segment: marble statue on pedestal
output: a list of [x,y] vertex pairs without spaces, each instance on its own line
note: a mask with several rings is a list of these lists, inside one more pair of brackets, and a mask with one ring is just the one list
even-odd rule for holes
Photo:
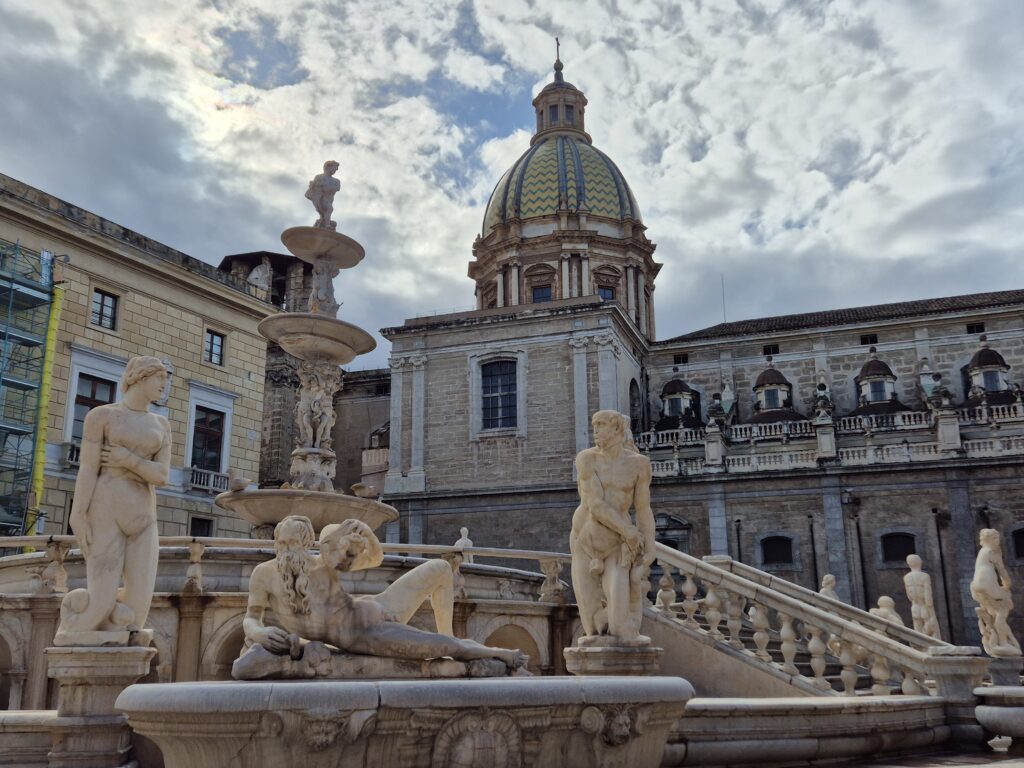
[[340,189],[340,180],[333,177],[340,167],[336,161],[326,161],[323,167],[323,173],[317,175],[310,181],[305,197],[311,201],[318,214],[318,218],[313,226],[322,229],[336,230],[337,226],[336,222],[331,219],[333,212],[333,200],[335,195]]
[[836,583],[836,577],[832,574],[825,574],[822,579],[821,585],[819,591],[820,595],[836,600],[840,600],[840,599],[835,589]]
[[[655,525],[650,503],[651,464],[648,458],[636,451],[627,416],[610,410],[595,412],[592,419],[595,447],[580,451],[576,460],[580,504],[573,515],[570,537],[571,572],[584,634],[579,645],[586,645],[587,639],[607,635],[624,645],[650,643],[639,633],[644,602],[644,587],[650,565],[655,558]],[[630,514],[631,507],[635,512],[635,523]]]
[[[505,670],[520,670],[528,660],[521,651],[488,647],[474,641],[453,637],[453,573],[445,560],[431,560],[406,573],[378,595],[350,596],[341,584],[342,573],[376,567],[384,560],[379,540],[367,525],[355,519],[326,526],[320,533],[320,555],[312,556],[308,551],[314,542],[314,530],[308,518],[292,515],[277,525],[274,535],[276,557],[255,567],[251,576],[247,612],[243,622],[246,650],[234,664],[233,675],[241,680],[269,676],[265,670],[278,668],[274,656],[304,662],[309,669],[295,676],[330,676],[330,654],[340,652],[371,657],[424,660],[446,657],[461,661],[498,660]],[[428,632],[406,625],[426,599],[430,599],[438,632]],[[269,609],[275,623],[265,621]]]
[[980,604],[976,611],[984,649],[991,657],[1012,657],[1021,655],[1021,647],[1009,627],[1007,620],[1012,607],[1011,581],[1003,560],[1000,535],[997,530],[987,528],[979,531],[980,550],[976,559],[974,575],[970,585],[971,596]]
[[[466,527],[460,527],[460,538],[456,541],[454,546],[460,549],[473,548],[473,543],[468,535],[470,530]],[[463,554],[463,563],[468,564],[473,564],[473,554]]]
[[85,417],[79,467],[70,519],[86,563],[86,588],[73,590],[64,597],[60,612],[61,619],[54,642],[56,646],[148,645],[150,638],[143,629],[148,616],[155,583],[159,550],[155,488],[168,483],[171,452],[171,431],[166,417],[149,412],[149,405],[160,398],[169,377],[164,363],[156,357],[142,356],[129,360],[122,380],[123,400],[91,409]]
[[906,561],[911,570],[904,577],[905,592],[911,604],[911,613],[915,631],[925,634],[938,640],[942,640],[934,604],[931,577],[922,570],[923,563],[919,555],[911,554],[907,556]]
[[883,595],[878,598],[877,605],[879,607],[869,609],[869,613],[890,622],[901,626],[905,626],[905,624],[895,608],[895,601],[889,596]]

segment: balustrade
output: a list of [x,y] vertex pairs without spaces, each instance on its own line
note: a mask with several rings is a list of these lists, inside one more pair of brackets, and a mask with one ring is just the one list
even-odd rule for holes
[[229,477],[227,474],[204,469],[196,467],[190,467],[186,470],[188,479],[188,489],[205,491],[209,493],[217,493],[226,492],[229,487]]

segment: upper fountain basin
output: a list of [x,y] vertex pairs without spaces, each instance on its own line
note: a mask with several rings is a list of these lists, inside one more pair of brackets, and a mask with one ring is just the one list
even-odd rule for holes
[[332,230],[307,226],[287,228],[281,235],[281,239],[286,248],[296,257],[308,263],[313,263],[320,259],[326,260],[337,269],[347,269],[355,266],[366,256],[362,246],[352,238]]

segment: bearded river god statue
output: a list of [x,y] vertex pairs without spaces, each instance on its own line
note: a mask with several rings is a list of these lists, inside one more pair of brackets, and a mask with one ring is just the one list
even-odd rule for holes
[[[429,560],[403,575],[378,595],[348,595],[340,580],[343,573],[377,567],[384,560],[379,541],[367,525],[355,519],[327,526],[321,531],[319,555],[308,553],[314,542],[314,529],[307,518],[293,514],[277,525],[274,535],[276,558],[255,567],[251,577],[247,612],[244,621],[245,649],[232,668],[234,679],[327,677],[331,678],[484,677],[524,673],[528,658],[518,650],[488,647],[474,641],[453,637],[453,572],[444,560]],[[422,631],[406,624],[429,597],[439,632]],[[273,613],[273,623],[265,622],[267,609]]]

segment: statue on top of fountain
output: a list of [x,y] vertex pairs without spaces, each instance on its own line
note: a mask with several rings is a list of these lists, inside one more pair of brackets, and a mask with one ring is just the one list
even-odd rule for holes
[[[326,526],[321,532],[319,556],[308,553],[314,542],[314,530],[308,518],[293,514],[277,525],[274,535],[276,558],[258,565],[252,572],[246,617],[243,622],[246,648],[232,668],[235,679],[286,677],[347,676],[341,654],[357,654],[356,674],[367,675],[370,656],[419,662],[446,657],[468,663],[470,676],[489,676],[524,671],[528,658],[521,651],[490,647],[453,636],[454,591],[452,569],[444,560],[430,560],[407,572],[378,595],[349,596],[341,582],[342,573],[376,567],[384,560],[379,540],[367,525],[356,519]],[[406,625],[428,597],[433,610],[438,632],[428,632]],[[268,608],[275,623],[265,622]]]
[[333,177],[340,167],[338,162],[330,160],[323,164],[323,173],[317,175],[310,181],[305,197],[311,201],[319,216],[313,227],[332,230],[337,230],[337,223],[332,220],[334,195],[340,190],[340,180]]

